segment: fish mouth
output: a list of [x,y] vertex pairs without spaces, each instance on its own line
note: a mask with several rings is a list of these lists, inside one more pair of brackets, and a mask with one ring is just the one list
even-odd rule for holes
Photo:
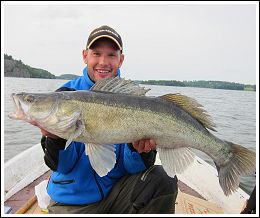
[[26,118],[26,112],[27,112],[29,108],[28,105],[27,105],[21,101],[17,95],[18,94],[12,93],[11,96],[12,99],[15,107],[15,111],[8,114],[8,117],[12,119],[23,120],[27,119]]

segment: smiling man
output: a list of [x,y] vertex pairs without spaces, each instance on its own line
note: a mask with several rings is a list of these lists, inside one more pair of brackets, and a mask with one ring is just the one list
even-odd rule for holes
[[[82,214],[93,213],[167,213],[174,213],[175,209],[174,205],[178,191],[177,184],[177,177],[173,178],[169,177],[161,167],[154,165],[156,154],[156,142],[152,139],[144,139],[128,144],[119,144],[115,145],[116,163],[114,167],[107,175],[100,177],[91,166],[88,156],[85,152],[85,143],[72,141],[66,150],[65,148],[66,140],[47,132],[42,129],[41,131],[43,135],[41,142],[43,149],[45,153],[44,158],[46,164],[52,171],[47,190],[51,198],[51,202],[48,207],[49,213],[58,213],[62,214],[71,213],[78,213]],[[87,66],[83,70],[83,75],[76,79],[66,83],[56,91],[65,91],[88,90],[93,86],[95,82],[108,77],[120,76],[120,68],[124,60],[122,39],[119,34],[112,28],[108,26],[101,26],[91,32],[88,39],[86,48],[82,53],[84,62]]]
[[87,64],[89,78],[93,81],[97,81],[102,79],[106,77],[113,77],[118,75],[118,70],[121,66],[124,60],[124,56],[122,53],[122,42],[121,37],[117,34],[115,32],[111,27],[105,26],[105,29],[102,27],[95,30],[90,34],[87,44],[87,49],[83,51],[83,59],[85,64]]

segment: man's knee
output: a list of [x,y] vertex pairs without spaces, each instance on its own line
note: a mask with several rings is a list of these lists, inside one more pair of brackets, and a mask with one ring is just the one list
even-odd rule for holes
[[174,194],[178,189],[178,180],[176,174],[173,178],[167,175],[167,173],[166,173],[161,165],[155,165],[151,172],[151,179],[157,178],[159,180],[156,182],[158,185],[158,191],[162,192],[160,193],[163,194]]
[[131,200],[135,209],[138,210],[144,209],[146,206],[150,205],[148,211],[153,212],[174,211],[174,206],[169,206],[168,210],[161,208],[154,209],[156,208],[153,202],[157,202],[158,199],[160,199],[160,202],[164,204],[170,205],[174,205],[177,195],[178,191],[178,187],[177,183],[178,181],[176,176],[173,178],[169,177],[160,165],[152,166],[142,174],[135,186],[131,196]]
[[177,175],[173,178],[168,176],[166,172],[164,170],[161,165],[156,165],[152,166],[142,174],[140,178],[137,182],[134,188],[132,195],[132,200],[134,201],[142,192],[142,196],[151,197],[149,198],[154,198],[162,195],[177,194],[178,190],[178,186],[177,181],[178,183]]

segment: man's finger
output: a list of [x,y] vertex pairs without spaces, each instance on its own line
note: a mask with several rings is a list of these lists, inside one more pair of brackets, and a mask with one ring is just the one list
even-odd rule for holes
[[152,150],[156,149],[156,144],[155,140],[151,139],[149,140],[150,142],[150,146]]
[[40,129],[42,134],[42,135],[46,136],[48,132],[43,129]]
[[150,140],[145,140],[145,146],[144,151],[146,152],[150,152],[152,148],[151,147]]
[[144,151],[145,145],[145,140],[140,140],[138,144],[138,152],[141,153]]

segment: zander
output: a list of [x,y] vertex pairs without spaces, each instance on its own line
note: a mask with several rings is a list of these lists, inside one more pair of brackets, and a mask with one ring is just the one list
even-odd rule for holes
[[256,153],[240,145],[217,138],[209,130],[215,131],[215,126],[208,114],[196,100],[180,94],[168,94],[158,97],[149,97],[144,95],[148,90],[131,81],[114,77],[99,81],[88,91],[81,91],[41,93],[25,93],[11,94],[17,111],[8,115],[10,118],[24,120],[49,132],[67,140],[66,147],[73,141],[85,142],[86,146],[86,153],[94,170],[101,176],[105,176],[115,165],[116,159],[114,144],[129,143],[142,139],[151,138],[156,141],[156,147],[163,167],[169,176],[173,176],[184,171],[193,161],[193,154],[189,148],[198,149],[212,158],[218,171],[220,185],[226,195],[229,195],[237,189],[239,185],[240,176],[255,173]]

